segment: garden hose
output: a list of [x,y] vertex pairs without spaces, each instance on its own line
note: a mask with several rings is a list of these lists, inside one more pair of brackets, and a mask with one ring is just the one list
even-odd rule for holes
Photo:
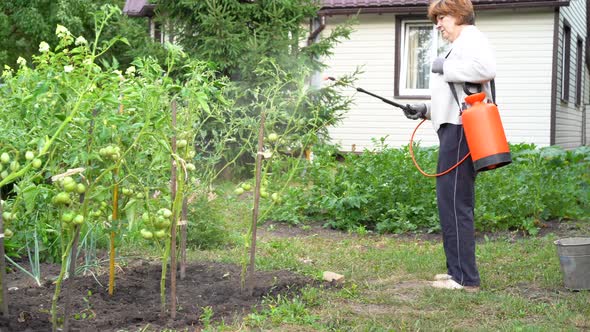
[[471,153],[470,152],[465,155],[459,162],[445,171],[439,173],[433,174],[429,174],[423,171],[416,161],[415,155],[413,149],[413,145],[414,137],[418,129],[426,120],[427,119],[422,119],[416,127],[413,132],[410,139],[409,148],[410,155],[415,166],[422,175],[429,177],[438,177],[446,174],[450,172],[456,168],[462,163],[469,157]]

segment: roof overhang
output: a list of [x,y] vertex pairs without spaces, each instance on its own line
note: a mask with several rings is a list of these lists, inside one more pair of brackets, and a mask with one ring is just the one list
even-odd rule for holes
[[148,0],[126,0],[123,10],[124,14],[131,17],[150,17],[154,16],[155,6],[157,5],[148,3]]
[[[401,13],[405,14],[412,13],[426,13],[429,2],[428,0],[322,0],[323,5],[318,13],[321,15],[345,15],[361,13]],[[476,0],[472,0],[475,10],[482,10],[521,8],[556,7],[569,6],[570,0]]]

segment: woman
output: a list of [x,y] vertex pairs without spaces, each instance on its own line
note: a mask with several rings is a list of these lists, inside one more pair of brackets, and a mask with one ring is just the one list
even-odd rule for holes
[[[459,162],[469,151],[463,130],[460,113],[464,96],[464,83],[479,83],[489,99],[492,100],[490,82],[495,76],[495,59],[487,39],[473,24],[475,17],[471,0],[436,0],[431,2],[428,11],[428,17],[435,23],[443,38],[451,43],[451,50],[443,57],[437,58],[432,64],[432,74],[430,78],[431,104],[413,104],[405,115],[411,119],[426,118],[431,120],[439,138],[440,144],[437,171],[442,172]],[[437,177],[436,187],[437,201],[448,273],[435,275],[434,287],[448,289],[464,289],[470,291],[479,291],[480,279],[475,257],[475,237],[474,222],[475,184],[476,172],[470,157],[457,168],[448,174]],[[455,99],[453,87],[457,95]]]

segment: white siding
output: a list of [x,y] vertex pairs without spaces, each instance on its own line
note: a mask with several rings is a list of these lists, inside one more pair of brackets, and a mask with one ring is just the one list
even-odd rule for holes
[[[520,11],[487,11],[478,13],[477,25],[489,38],[496,51],[498,71],[496,80],[498,103],[508,140],[513,143],[526,142],[544,146],[550,144],[550,124],[551,84],[554,12],[548,9],[542,12]],[[366,14],[359,17],[359,23],[349,39],[341,43],[334,50],[334,55],[325,60],[329,67],[324,74],[331,76],[349,74],[359,66],[363,71],[355,85],[387,98],[393,100],[395,51],[395,14]],[[418,122],[407,120],[402,112],[372,97],[357,93],[355,97],[355,104],[341,124],[329,130],[333,142],[341,144],[342,151],[351,151],[354,144],[357,151],[374,146],[370,139],[388,136],[386,143],[395,147],[408,144],[411,133]],[[417,139],[424,145],[438,145],[438,138],[427,121],[417,133]],[[347,18],[340,16],[328,17],[328,28]],[[401,103],[411,103],[415,100],[397,100]],[[344,93],[355,94],[354,89],[348,89]]]
[[550,10],[539,12],[507,11],[489,11],[478,14],[477,25],[488,37],[496,52],[497,66],[496,84],[497,88],[497,101],[508,141],[512,143],[525,142],[545,146],[550,144],[551,105],[551,90],[554,13]]
[[[326,75],[336,77],[354,72],[358,68],[363,71],[355,85],[388,99],[393,99],[394,80],[395,42],[395,16],[391,14],[378,15],[374,14],[359,16],[359,23],[356,27],[356,31],[351,34],[350,39],[343,42],[334,49],[333,56],[325,61],[329,67],[325,72]],[[416,123],[405,118],[402,111],[365,94],[357,93],[354,88],[342,90],[344,94],[351,95],[355,94],[355,103],[340,126],[328,130],[333,142],[340,144],[343,151],[360,150],[373,147],[371,139],[388,136],[387,143],[396,146],[407,144],[412,130]],[[328,24],[337,24],[348,18],[341,16],[328,17]],[[422,137],[429,140],[430,144],[434,143],[434,137],[429,129],[425,131],[427,135]]]
[[585,132],[585,141],[581,143],[585,145],[590,145],[590,68],[586,67],[585,71],[585,79],[586,85],[583,91],[584,91],[585,123],[584,134]]
[[[560,8],[559,36],[557,81],[556,108],[555,144],[567,148],[573,148],[582,145],[584,142],[583,117],[584,99],[580,105],[575,104],[576,93],[577,49],[577,42],[580,37],[585,43],[586,31],[586,9],[587,1],[578,0],[571,1],[569,7]],[[563,79],[562,75],[564,32],[564,24],[565,20],[570,25],[571,29],[570,60],[570,78],[567,83],[569,86],[569,96],[568,100],[561,100],[563,83]],[[588,91],[588,80],[582,79],[582,92]]]

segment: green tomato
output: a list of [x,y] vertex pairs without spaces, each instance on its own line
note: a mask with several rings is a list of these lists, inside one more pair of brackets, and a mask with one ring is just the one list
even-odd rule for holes
[[14,172],[16,172],[20,169],[20,165],[17,160],[10,162],[10,170]]
[[158,215],[159,214],[166,218],[170,218],[172,216],[172,212],[168,209],[166,208],[162,208],[158,211]]
[[61,192],[54,196],[54,202],[56,205],[63,204],[68,204],[72,201],[71,200],[69,193],[65,192]]
[[189,171],[195,171],[196,169],[195,165],[191,163],[187,163],[186,165],[186,169]]
[[266,191],[261,189],[260,194],[261,197],[264,198],[268,198],[269,195],[267,191],[266,193]]
[[149,223],[149,214],[146,212],[145,211],[142,215],[142,221],[147,223],[148,221]]
[[70,212],[65,212],[62,216],[62,218],[61,218],[63,222],[67,223],[71,222],[74,218],[74,213]]
[[105,147],[104,154],[106,156],[112,156],[115,152],[115,150],[113,146],[109,145],[110,146]]
[[86,189],[86,186],[84,184],[80,183],[76,185],[76,192],[79,194],[85,193]]
[[33,160],[35,156],[33,152],[31,151],[26,151],[25,156],[25,158],[28,162],[29,161]]
[[77,184],[74,182],[64,182],[63,187],[66,192],[74,192],[77,188]]
[[271,198],[274,201],[279,201],[280,197],[278,194],[279,193],[272,193]]
[[83,224],[84,220],[84,217],[81,215],[77,215],[73,218],[72,222],[76,225],[80,225]]
[[164,239],[162,238],[166,237],[166,231],[162,229],[155,232],[155,234],[156,238],[160,239]]
[[187,140],[181,139],[182,140],[178,140],[176,144],[177,148],[182,149],[186,147],[187,145]]
[[241,186],[241,188],[242,188],[247,191],[251,190],[252,186],[251,188],[251,184],[247,183],[243,183]]
[[142,199],[144,198],[144,194],[140,192],[139,191],[136,195],[137,200],[138,199]]
[[8,221],[9,221],[11,217],[11,213],[6,211],[2,213],[2,216],[3,220]]
[[158,221],[157,225],[158,229],[164,229],[164,230],[169,228],[171,224],[171,223],[170,219],[169,219],[161,218],[163,219],[158,219]]
[[12,231],[10,229],[6,228],[4,231],[5,238],[10,238],[14,235]]
[[239,195],[243,194],[244,193],[244,189],[242,187],[238,187],[240,188],[236,188],[234,191],[234,194]]
[[130,189],[126,188],[123,188],[122,190],[122,194],[126,196],[128,196],[132,194],[133,193]]
[[0,173],[0,177],[4,178],[3,179],[7,177],[8,177],[9,173],[5,170]]
[[268,135],[268,140],[269,142],[273,142],[277,140],[278,138],[278,134],[277,134],[273,132]]
[[75,183],[75,181],[71,176],[67,176],[63,178],[62,181],[63,184],[70,183]]
[[0,161],[5,164],[7,164],[9,163],[11,159],[9,154],[5,152],[0,155]]
[[150,231],[144,228],[145,229],[141,229],[140,232],[141,236],[145,239],[148,240],[153,238],[153,233]]
[[42,161],[40,159],[36,158],[34,160],[33,158],[32,164],[33,168],[38,169],[42,166]]

